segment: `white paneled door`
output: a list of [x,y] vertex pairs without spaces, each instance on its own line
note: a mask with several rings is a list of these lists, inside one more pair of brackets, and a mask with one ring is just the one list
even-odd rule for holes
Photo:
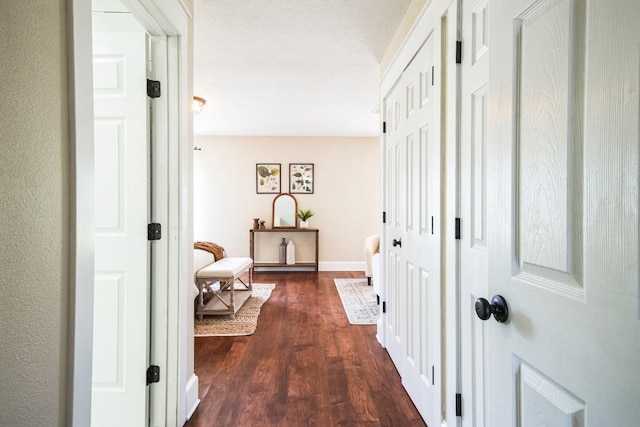
[[459,184],[460,222],[460,302],[460,369],[459,373],[462,398],[462,426],[485,427],[485,398],[484,391],[487,379],[486,368],[486,324],[475,315],[475,299],[488,295],[488,282],[487,175],[487,136],[489,61],[488,18],[489,0],[475,0],[462,2],[462,48],[460,112],[461,110]]
[[149,340],[148,336],[149,314],[148,302],[149,284],[149,263],[147,233],[148,203],[148,145],[146,79],[146,34],[141,30],[137,32],[94,33],[95,163],[95,195],[96,199],[94,336],[93,367],[92,426],[143,426],[147,424],[147,398],[146,375]]
[[[487,165],[488,293],[485,298],[498,294],[505,297],[511,314],[507,324],[490,319],[485,324],[488,345],[487,426],[637,426],[640,419],[640,309],[638,263],[639,259],[639,159],[640,1],[630,0],[611,2],[579,0],[491,0],[489,18],[490,72],[488,111]],[[472,238],[482,237],[474,232]]]
[[442,346],[441,309],[441,258],[442,230],[441,199],[442,147],[445,136],[441,131],[441,123],[445,121],[446,101],[443,96],[443,80],[447,74],[447,61],[442,60],[447,43],[447,29],[455,28],[455,4],[447,1],[438,1],[431,5],[434,11],[427,37],[398,80],[384,99],[385,132],[384,145],[384,182],[386,218],[383,247],[386,277],[384,329],[385,345],[398,370],[405,388],[428,425],[439,425],[441,421],[441,350]]

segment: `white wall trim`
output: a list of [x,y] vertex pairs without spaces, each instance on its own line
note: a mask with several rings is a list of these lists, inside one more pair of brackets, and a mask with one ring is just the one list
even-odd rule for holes
[[190,19],[194,18],[193,17],[193,15],[187,6],[185,2],[185,0],[177,0],[180,5],[182,8],[185,15]]
[[[418,50],[407,46],[414,40],[412,40],[417,30],[418,25],[423,18],[430,4],[434,0],[427,0],[423,8],[418,15],[412,27],[407,34],[405,39],[398,49],[394,57],[390,62],[388,67],[381,77],[381,81],[385,81],[388,77],[399,76],[412,57],[406,58],[410,51],[414,53]],[[391,88],[391,85],[385,89],[381,89],[380,93],[384,98]],[[402,66],[400,70],[397,69]]]
[[345,262],[337,262],[319,262],[319,271],[365,271],[365,261]]
[[187,194],[192,168],[189,155],[192,145],[189,121],[189,105],[183,99],[190,99],[188,59],[190,33],[189,24],[192,15],[183,0],[122,0],[124,4],[133,12],[151,35],[166,37],[163,69],[158,76],[162,80],[162,96],[156,106],[166,118],[159,129],[163,139],[159,148],[163,152],[156,157],[156,164],[161,170],[155,175],[157,204],[155,219],[162,223],[164,229],[162,251],[155,260],[159,262],[166,258],[166,269],[161,269],[164,277],[156,282],[164,291],[158,294],[153,302],[155,311],[163,314],[155,317],[153,342],[157,343],[153,350],[157,358],[164,364],[162,385],[152,395],[151,425],[184,425],[192,403],[187,392],[189,381],[195,381],[196,387],[194,391],[197,400],[197,378],[191,369],[193,356],[189,351],[188,340],[193,340],[192,325],[186,316],[188,295],[191,291],[186,282],[192,277],[190,256],[192,252],[191,202]]
[[91,425],[93,330],[94,274],[94,136],[92,38],[91,3],[84,0],[72,0],[67,7],[67,36],[69,76],[69,156],[69,207],[70,217],[69,280],[68,331],[67,390],[67,416],[66,425],[79,427]]
[[380,86],[380,94],[383,99],[389,92],[415,54],[419,49],[429,34],[429,28],[434,26],[433,19],[438,19],[439,17],[435,17],[433,13],[429,13],[430,9],[439,5],[434,5],[434,0],[428,0],[408,35],[387,71],[382,78]]
[[200,401],[198,394],[199,386],[199,379],[194,373],[187,382],[186,387],[185,393],[186,397],[186,405],[187,411],[186,416],[187,420],[189,420],[199,405]]

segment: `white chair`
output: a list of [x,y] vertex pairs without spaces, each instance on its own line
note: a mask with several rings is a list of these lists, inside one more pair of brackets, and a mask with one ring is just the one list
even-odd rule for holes
[[373,289],[377,299],[377,303],[380,304],[380,298],[382,287],[382,281],[380,268],[381,256],[380,252],[378,252],[373,255],[372,260],[372,279]]
[[372,282],[376,282],[372,279],[375,278],[374,272],[373,261],[374,256],[379,253],[379,235],[371,235],[365,239],[364,247],[365,267],[365,274],[367,278],[368,285],[372,285]]

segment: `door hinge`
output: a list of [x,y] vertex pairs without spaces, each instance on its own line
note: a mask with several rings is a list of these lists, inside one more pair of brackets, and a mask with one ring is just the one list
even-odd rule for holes
[[158,383],[160,380],[160,367],[156,365],[151,365],[147,370],[147,377],[146,384],[149,385],[153,383]]
[[153,240],[160,240],[161,238],[161,224],[157,223],[151,223],[149,224],[148,225],[148,240],[152,241]]
[[160,81],[158,81],[147,79],[147,93],[148,97],[153,98],[159,98],[161,95],[161,85]]
[[382,130],[383,134],[386,134],[386,122],[383,122],[382,125]]
[[383,301],[382,304],[382,313],[386,313],[386,301]]
[[456,396],[456,415],[457,417],[461,417],[462,415],[462,397],[460,393],[457,393]]
[[456,62],[457,64],[461,64],[462,60],[462,42],[460,41],[456,41]]
[[461,219],[459,218],[455,218],[455,238],[456,240],[460,240],[461,238]]
[[382,215],[382,220],[383,224],[386,223],[386,212],[383,212]]

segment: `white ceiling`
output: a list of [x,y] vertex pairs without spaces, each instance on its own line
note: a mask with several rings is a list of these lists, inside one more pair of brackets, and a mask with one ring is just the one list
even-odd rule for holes
[[360,136],[379,135],[379,119],[376,108],[378,103],[379,63],[411,0],[195,0],[194,33],[194,95],[205,98],[207,103],[202,112],[194,117],[195,135]]

